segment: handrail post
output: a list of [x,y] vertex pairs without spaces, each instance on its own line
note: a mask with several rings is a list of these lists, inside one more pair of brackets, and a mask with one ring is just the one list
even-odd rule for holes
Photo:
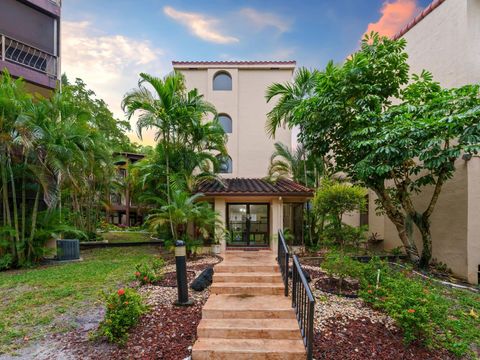
[[5,37],[2,33],[1,38],[1,60],[4,61],[5,61]]
[[289,297],[288,296],[289,292],[288,286],[289,280],[288,282],[289,276],[289,254],[290,253],[286,252],[285,257],[285,276],[284,280],[285,290],[285,296]]

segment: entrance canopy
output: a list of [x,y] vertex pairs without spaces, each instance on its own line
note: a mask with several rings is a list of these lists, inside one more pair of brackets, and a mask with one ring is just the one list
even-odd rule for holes
[[206,181],[200,184],[197,190],[198,193],[202,193],[206,196],[288,196],[313,197],[313,190],[288,179],[281,179],[274,182],[270,182],[264,179],[256,178],[227,178],[220,181]]

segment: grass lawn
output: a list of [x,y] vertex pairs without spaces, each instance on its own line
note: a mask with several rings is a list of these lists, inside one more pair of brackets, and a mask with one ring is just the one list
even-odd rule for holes
[[0,308],[0,353],[10,352],[24,345],[27,341],[36,339],[49,332],[59,332],[67,330],[71,323],[71,315],[83,311],[100,299],[100,291],[114,289],[124,285],[134,278],[135,265],[160,254],[158,246],[137,247],[112,248],[87,250],[80,253],[85,261],[0,273],[0,290],[2,306]]
[[110,231],[112,232],[107,232],[101,234],[104,240],[108,240],[109,243],[136,242],[151,241],[151,233],[139,232],[122,232]]

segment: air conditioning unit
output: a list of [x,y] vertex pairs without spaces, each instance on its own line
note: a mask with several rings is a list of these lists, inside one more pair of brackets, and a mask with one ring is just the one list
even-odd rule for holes
[[67,260],[76,260],[80,259],[80,248],[78,239],[58,239],[57,242],[57,259],[62,261]]

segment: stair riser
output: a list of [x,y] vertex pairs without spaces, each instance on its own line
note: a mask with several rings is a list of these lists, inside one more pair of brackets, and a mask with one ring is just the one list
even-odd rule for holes
[[240,328],[234,329],[208,328],[204,328],[198,327],[197,333],[199,338],[213,338],[236,339],[261,339],[298,340],[300,334],[298,329],[268,329],[270,330],[262,329],[244,329]]
[[257,276],[251,275],[253,276],[246,275],[230,276],[219,274],[215,274],[213,277],[213,282],[230,282],[249,283],[247,282],[254,283],[284,283],[280,275],[266,276]]
[[201,350],[196,350],[194,349],[192,353],[192,360],[233,360],[231,359],[239,360],[305,360],[305,353],[287,353],[283,352],[273,353],[274,352],[264,353],[241,352],[233,351],[223,351]]
[[293,310],[252,310],[237,311],[233,310],[217,310],[203,309],[202,314],[202,318],[207,319],[295,319],[295,315]]
[[279,269],[277,265],[262,265],[258,266],[242,265],[218,265],[214,267],[215,274],[226,273],[234,273],[257,272],[266,272],[279,273]]
[[218,295],[222,294],[233,295],[260,295],[258,296],[265,295],[280,295],[284,294],[284,289],[280,287],[215,287],[214,284],[211,288],[211,293]]

